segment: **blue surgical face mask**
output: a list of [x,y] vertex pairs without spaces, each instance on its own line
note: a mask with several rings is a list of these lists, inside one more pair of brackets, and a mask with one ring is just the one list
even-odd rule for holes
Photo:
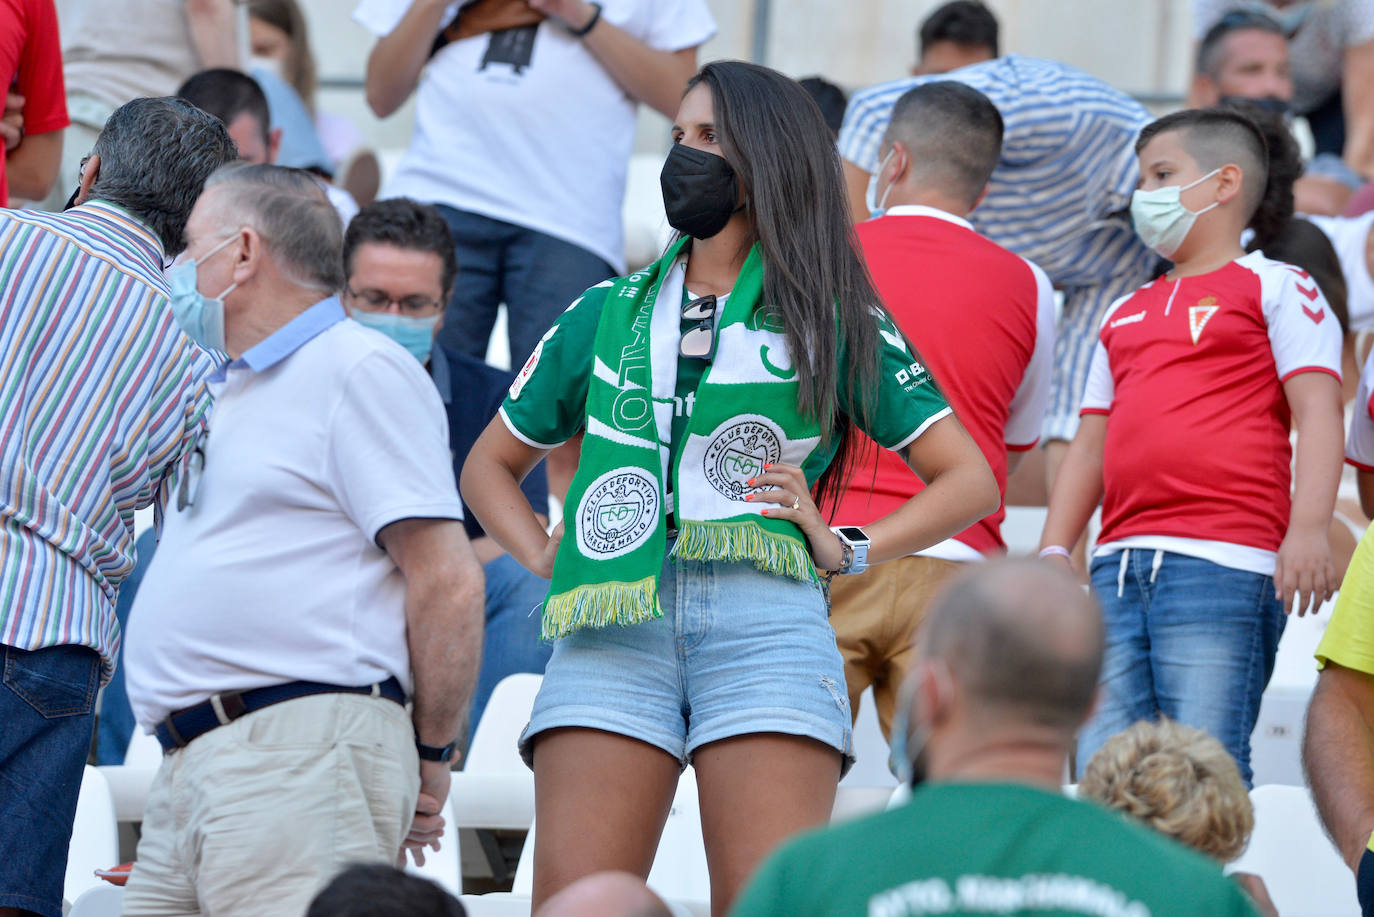
[[886,201],[892,190],[892,186],[890,182],[880,199],[878,193],[878,181],[896,151],[894,146],[882,160],[878,170],[870,177],[866,191],[865,202],[870,214],[870,218],[875,218],[883,215]]
[[234,240],[236,233],[222,241],[197,259],[188,258],[168,269],[164,275],[171,292],[171,306],[175,319],[186,334],[203,348],[221,351],[226,350],[223,299],[239,285],[235,282],[213,299],[205,296],[198,291],[197,267]]
[[435,329],[441,316],[415,317],[388,312],[371,312],[360,310],[351,310],[351,317],[361,325],[380,332],[397,342],[423,364],[428,361],[432,348]]
[[1138,189],[1133,192],[1130,208],[1130,212],[1135,231],[1145,244],[1166,259],[1171,259],[1182,245],[1198,216],[1218,206],[1218,201],[1198,211],[1190,211],[1181,201],[1181,193],[1217,175],[1221,169],[1216,169],[1186,186],[1170,186],[1149,190]]

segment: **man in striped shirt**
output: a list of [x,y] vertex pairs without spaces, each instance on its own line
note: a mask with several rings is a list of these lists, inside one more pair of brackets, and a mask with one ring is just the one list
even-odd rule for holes
[[977,231],[1042,268],[1065,297],[1055,348],[1055,373],[1043,437],[1051,446],[1050,469],[1077,428],[1077,414],[1100,321],[1108,305],[1148,281],[1158,259],[1135,236],[1128,217],[1129,200],[1139,175],[1132,144],[1149,117],[1144,108],[1127,95],[1082,72],[1053,61],[1010,55],[934,77],[913,77],[882,84],[856,93],[851,99],[839,140],[852,206],[858,220],[870,214],[864,195],[870,178],[878,176],[880,187],[889,184],[892,163],[879,162],[879,149],[897,99],[914,86],[931,79],[956,79],[982,92],[997,106],[1005,124],[1002,155],[986,196],[968,218]]
[[180,100],[143,98],[128,103],[111,115],[82,170],[74,207],[60,214],[0,210],[0,653],[4,654],[0,713],[0,917],[23,912],[59,917],[68,844],[92,729],[95,692],[111,673],[120,635],[113,608],[119,585],[133,567],[134,510],[166,499],[167,484],[202,426],[210,402],[204,378],[214,369],[211,358],[178,329],[162,275],[164,260],[182,250],[184,224],[208,174],[238,154],[221,122]]

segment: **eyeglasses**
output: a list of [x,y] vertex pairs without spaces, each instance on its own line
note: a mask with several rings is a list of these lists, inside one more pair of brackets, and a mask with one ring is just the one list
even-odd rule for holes
[[179,477],[176,506],[179,512],[193,506],[201,485],[205,463],[205,453],[204,449],[209,433],[208,427],[204,427],[197,436],[183,461],[183,466]]
[[370,288],[358,292],[350,286],[346,285],[345,289],[349,296],[362,301],[370,308],[377,311],[384,311],[394,302],[402,313],[419,313],[435,310],[443,306],[442,301],[416,294],[400,297],[394,297],[388,292]]
[[681,314],[682,321],[697,323],[681,335],[679,347],[679,357],[699,359],[709,362],[713,360],[716,348],[715,317],[718,302],[713,294],[692,300],[682,307]]

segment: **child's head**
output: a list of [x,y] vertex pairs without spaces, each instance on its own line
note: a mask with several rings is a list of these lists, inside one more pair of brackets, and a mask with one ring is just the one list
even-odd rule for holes
[[1159,722],[1140,721],[1107,741],[1090,760],[1080,780],[1079,794],[1137,818],[1155,830],[1226,864],[1244,852],[1254,825],[1253,807],[1235,762],[1218,740],[1197,729],[1162,718]]
[[1241,230],[1248,224],[1263,199],[1268,181],[1268,157],[1264,135],[1246,115],[1222,109],[1183,110],[1160,119],[1143,129],[1135,145],[1140,167],[1140,182],[1130,208],[1137,232],[1145,243],[1175,262],[1186,260],[1201,243],[1223,238],[1239,241]]

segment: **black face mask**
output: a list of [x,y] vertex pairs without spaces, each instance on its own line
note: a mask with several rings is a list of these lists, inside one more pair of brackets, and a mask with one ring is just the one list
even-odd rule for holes
[[76,200],[82,190],[79,183],[63,207],[63,211],[69,210],[76,206]]
[[668,223],[676,230],[697,239],[706,239],[720,233],[738,207],[738,185],[735,173],[723,157],[680,144],[674,145],[667,157],[660,176],[661,186]]
[[1274,96],[1254,98],[1239,96],[1224,96],[1219,100],[1219,104],[1224,105],[1238,103],[1241,107],[1248,105],[1267,113],[1286,117],[1290,114],[1291,108],[1290,103]]

